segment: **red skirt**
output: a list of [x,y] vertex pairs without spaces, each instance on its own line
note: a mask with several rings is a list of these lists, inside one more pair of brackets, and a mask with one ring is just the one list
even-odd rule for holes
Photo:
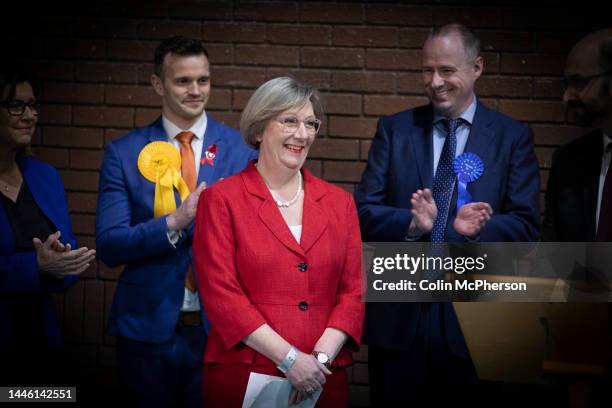
[[[268,365],[234,364],[221,364],[205,363],[203,373],[203,407],[208,408],[214,408],[218,407],[227,408],[241,408],[246,390],[249,377],[251,372],[282,377],[285,377],[276,367]],[[317,408],[339,408],[348,406],[348,382],[346,369],[333,367],[331,376],[327,376],[323,391],[316,405]]]

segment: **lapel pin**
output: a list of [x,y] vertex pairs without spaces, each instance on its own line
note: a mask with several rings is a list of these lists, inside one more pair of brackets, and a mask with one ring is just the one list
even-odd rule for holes
[[217,147],[214,143],[208,147],[208,148],[204,155],[204,158],[201,159],[201,165],[209,164],[211,167],[214,166],[214,160],[216,156],[217,152]]

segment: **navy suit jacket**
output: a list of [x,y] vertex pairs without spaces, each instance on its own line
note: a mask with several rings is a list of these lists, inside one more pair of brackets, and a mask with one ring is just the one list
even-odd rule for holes
[[[153,209],[155,184],[145,179],[136,167],[139,153],[148,143],[169,140],[160,118],[150,125],[133,131],[114,141],[107,147],[101,171],[97,212],[96,230],[98,254],[105,264],[112,267],[126,265],[120,276],[114,297],[109,320],[108,334],[146,342],[159,343],[165,341],[174,333],[183,301],[187,267],[192,262],[191,247],[193,224],[184,232],[175,247],[170,243],[167,236],[166,217],[153,218]],[[227,177],[244,169],[250,160],[256,157],[256,152],[245,144],[239,133],[207,116],[207,125],[204,137],[203,153],[212,143],[218,147],[213,166],[206,164],[199,166],[198,185],[203,181],[209,186],[222,177]],[[177,208],[182,201],[175,190],[175,197]]]
[[[9,346],[18,338],[18,333],[14,332],[12,319],[21,308],[28,307],[34,302],[40,305],[43,328],[41,332],[47,345],[51,347],[58,347],[62,345],[62,337],[51,293],[63,291],[76,282],[76,276],[70,276],[60,279],[49,277],[41,277],[34,250],[27,252],[16,252],[15,244],[11,226],[4,208],[0,204],[0,277],[0,349]],[[64,187],[57,171],[50,165],[29,157],[23,157],[16,160],[25,182],[39,208],[61,233],[60,242],[76,247],[76,241],[71,226]],[[48,237],[38,237],[43,241]],[[22,304],[27,301],[30,305]]]
[[[433,141],[432,132],[433,110],[431,104],[395,114],[381,119],[369,153],[368,164],[355,194],[364,241],[376,242],[405,241],[408,227],[412,219],[410,197],[418,189],[433,188]],[[480,178],[467,186],[474,202],[488,202],[493,210],[493,216],[480,233],[480,242],[537,241],[540,233],[538,196],[539,192],[539,177],[538,166],[533,147],[532,134],[527,126],[478,103],[465,151],[477,154],[484,161],[484,173]],[[364,338],[366,344],[395,349],[408,349],[415,338],[422,305],[410,303],[372,303],[367,305]],[[456,355],[467,356],[467,350],[452,305],[444,304],[444,322],[449,345]],[[452,228],[456,213],[456,190],[451,204],[446,231],[446,241],[466,241]],[[421,240],[429,240],[428,235]]]
[[596,240],[596,213],[601,165],[603,154],[603,133],[599,130],[594,130],[557,150],[554,154],[546,191],[546,209],[543,228],[543,233],[545,241],[570,242],[591,242]]

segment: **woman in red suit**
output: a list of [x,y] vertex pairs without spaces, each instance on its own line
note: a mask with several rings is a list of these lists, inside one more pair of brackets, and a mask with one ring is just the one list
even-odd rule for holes
[[303,165],[320,125],[323,114],[320,101],[314,89],[289,78],[277,78],[264,83],[251,97],[241,117],[241,130],[248,143],[259,149],[259,160],[250,164],[242,173],[219,182],[204,192],[197,209],[193,254],[202,301],[211,324],[205,356],[204,381],[204,403],[206,407],[241,407],[249,376],[253,372],[286,377],[294,388],[288,405],[301,401],[322,388],[317,407],[339,407],[348,405],[348,386],[346,368],[352,361],[350,353],[358,348],[364,314],[361,245],[357,214],[351,194],[312,175]]

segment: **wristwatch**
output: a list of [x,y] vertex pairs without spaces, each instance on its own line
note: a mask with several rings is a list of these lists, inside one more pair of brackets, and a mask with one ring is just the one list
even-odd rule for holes
[[331,367],[332,360],[330,358],[325,352],[313,351],[312,354],[317,360],[327,368],[330,369]]

